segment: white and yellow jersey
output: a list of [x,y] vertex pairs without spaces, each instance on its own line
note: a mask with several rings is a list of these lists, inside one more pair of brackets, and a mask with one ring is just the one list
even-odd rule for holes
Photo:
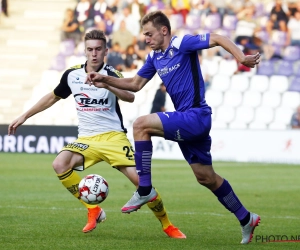
[[[85,84],[87,73],[85,69],[85,64],[81,65],[75,66],[65,71],[61,78],[60,82],[54,90],[54,94],[59,97],[64,99],[72,94],[74,98],[78,116],[78,136],[91,136],[111,131],[116,131],[127,132],[123,125],[123,120],[120,108],[118,102],[118,97],[111,92],[103,88],[99,88]],[[97,71],[101,74],[113,76],[118,78],[123,77],[120,72],[119,72],[112,67],[105,64]]]

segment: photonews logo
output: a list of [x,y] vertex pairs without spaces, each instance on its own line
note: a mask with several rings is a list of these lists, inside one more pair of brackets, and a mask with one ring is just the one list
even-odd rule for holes
[[300,244],[300,235],[285,235],[276,234],[272,235],[256,235],[255,238],[255,242],[265,243],[278,242],[299,242]]

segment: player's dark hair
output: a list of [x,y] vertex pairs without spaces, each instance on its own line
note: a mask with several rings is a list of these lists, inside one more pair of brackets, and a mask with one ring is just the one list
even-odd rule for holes
[[154,11],[145,15],[141,20],[141,26],[142,26],[149,22],[152,22],[153,26],[157,29],[161,28],[162,26],[166,26],[170,34],[171,34],[171,27],[170,22],[168,18],[163,12],[159,11]]
[[99,30],[92,30],[88,32],[87,32],[84,37],[85,41],[90,40],[102,40],[104,43],[106,48],[106,44],[107,42],[106,37],[103,31]]

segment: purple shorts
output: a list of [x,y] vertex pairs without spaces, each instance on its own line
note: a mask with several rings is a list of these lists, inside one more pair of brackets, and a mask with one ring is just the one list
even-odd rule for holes
[[211,127],[211,108],[200,109],[202,108],[193,108],[183,112],[159,112],[157,113],[161,119],[164,131],[164,139],[178,142],[180,148],[182,152],[184,157],[189,164],[196,163],[200,163],[204,165],[212,165],[212,160],[210,152],[211,146],[211,138],[209,134]]

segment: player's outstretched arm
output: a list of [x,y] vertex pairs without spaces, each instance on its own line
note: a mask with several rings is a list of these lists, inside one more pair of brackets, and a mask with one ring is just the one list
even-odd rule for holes
[[222,47],[230,53],[242,64],[248,67],[253,68],[260,62],[260,55],[261,54],[257,53],[253,55],[247,55],[246,57],[242,51],[235,43],[225,36],[220,35],[216,34],[210,34],[210,41],[209,43],[210,47],[220,46]]
[[53,92],[51,92],[40,99],[36,104],[23,114],[12,122],[8,127],[8,135],[15,134],[17,128],[21,125],[29,118],[37,113],[38,113],[50,107],[59,100],[60,100],[60,98],[54,95]]
[[131,78],[118,78],[110,76],[104,75],[102,75],[96,72],[92,72],[88,73],[87,78],[85,83],[91,85],[93,85],[99,88],[105,88],[106,86],[105,84],[116,88],[130,91],[135,92],[137,92],[143,88],[144,86],[149,80],[145,78],[143,78],[137,75]]
[[107,85],[106,89],[113,93],[114,94],[121,100],[127,102],[134,102],[135,97],[134,93],[130,92],[126,90],[122,90],[111,86]]

